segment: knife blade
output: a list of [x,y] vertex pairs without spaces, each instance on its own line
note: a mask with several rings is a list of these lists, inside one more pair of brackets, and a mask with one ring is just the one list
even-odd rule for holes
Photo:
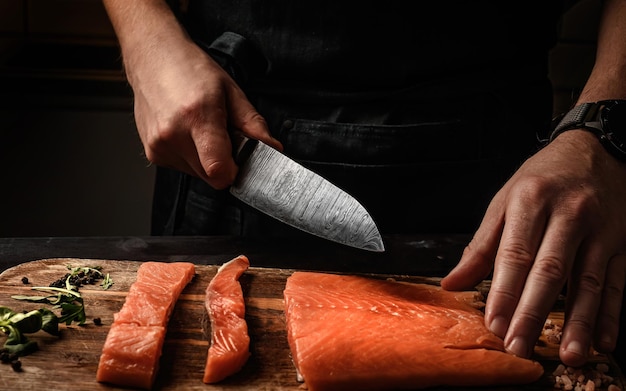
[[365,208],[355,198],[326,179],[296,162],[277,150],[259,141],[243,137],[235,153],[239,171],[234,183],[230,188],[230,194],[256,209],[282,222],[311,234],[352,247],[377,252],[384,252],[384,245],[380,233],[374,221]]

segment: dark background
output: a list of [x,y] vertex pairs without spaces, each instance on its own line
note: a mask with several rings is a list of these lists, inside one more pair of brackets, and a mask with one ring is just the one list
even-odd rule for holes
[[[0,237],[148,235],[154,168],[148,165],[133,122],[131,96],[122,71],[116,39],[101,2],[97,0],[0,0]],[[555,112],[565,111],[573,102],[593,63],[599,0],[583,0],[568,12],[564,21],[558,46],[554,49],[551,62],[552,78],[556,89]]]

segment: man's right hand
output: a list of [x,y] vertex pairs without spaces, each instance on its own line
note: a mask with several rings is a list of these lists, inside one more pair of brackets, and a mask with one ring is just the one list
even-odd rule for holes
[[105,0],[106,6],[121,44],[127,76],[134,92],[136,125],[148,160],[157,165],[173,168],[202,179],[216,189],[224,189],[233,183],[237,172],[237,167],[232,156],[232,147],[228,128],[238,129],[251,138],[260,140],[273,147],[282,150],[282,144],[271,137],[264,118],[258,113],[232,78],[187,36],[165,3],[157,0],[143,0],[130,2],[114,0]]

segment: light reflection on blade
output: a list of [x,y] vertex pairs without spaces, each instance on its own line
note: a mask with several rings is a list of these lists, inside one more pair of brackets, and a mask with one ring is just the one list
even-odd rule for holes
[[235,184],[230,188],[230,192],[236,197],[253,207],[285,223],[309,233],[353,247],[379,252],[385,251],[380,233],[368,212],[357,200],[333,184],[272,148],[262,143],[258,142],[249,158],[242,164]]

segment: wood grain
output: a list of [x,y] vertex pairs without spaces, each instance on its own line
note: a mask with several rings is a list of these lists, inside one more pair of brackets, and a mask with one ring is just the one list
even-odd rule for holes
[[[210,327],[204,306],[204,291],[217,270],[217,266],[197,265],[195,278],[185,289],[176,305],[169,324],[155,390],[302,390],[302,384],[297,381],[286,338],[282,294],[286,279],[294,270],[251,267],[241,278],[246,304],[246,318],[250,330],[252,355],[242,371],[219,384],[209,386],[201,382],[209,344]],[[107,291],[96,285],[81,288],[88,320],[84,326],[61,326],[61,336],[57,338],[41,332],[28,336],[39,343],[40,350],[21,359],[23,370],[15,373],[9,365],[0,365],[0,390],[38,390],[42,388],[68,391],[121,390],[120,388],[96,382],[95,376],[101,350],[115,313],[121,308],[130,285],[134,282],[140,262],[133,261],[56,258],[23,263],[0,274],[0,306],[6,306],[18,311],[40,308],[41,304],[12,300],[11,295],[20,294],[33,295],[32,286],[48,286],[67,272],[67,266],[101,266],[104,272],[110,274],[115,284]],[[558,363],[558,347],[543,340],[537,345],[535,358],[545,366],[546,374],[540,381],[523,388],[494,388],[494,390],[554,390],[550,375]],[[592,361],[608,363],[620,386],[624,389],[623,375],[609,356],[597,355]],[[397,280],[436,283],[438,278],[394,276]],[[557,321],[562,320],[562,313],[557,311],[550,316]],[[101,318],[102,326],[92,324],[95,317]],[[29,284],[22,283],[22,277],[29,278]],[[480,288],[487,294],[488,284]],[[0,343],[4,344],[4,338],[0,336]]]

